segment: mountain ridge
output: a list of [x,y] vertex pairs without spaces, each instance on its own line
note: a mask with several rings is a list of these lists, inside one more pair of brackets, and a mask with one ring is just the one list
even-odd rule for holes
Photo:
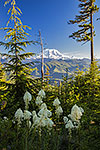
[[[67,55],[69,54],[61,53],[59,50],[55,49],[45,49],[43,52],[43,58],[50,59],[55,59],[59,60],[60,59],[64,60],[69,59],[82,59],[85,57],[77,57],[72,55],[72,56]],[[33,57],[33,59],[41,59],[41,53],[38,54]]]
[[[88,68],[91,63],[90,59],[86,58],[75,58],[71,59],[71,57],[68,57],[68,55],[65,56],[57,50],[55,49],[46,49],[44,52],[45,57],[44,58],[44,72],[46,75],[47,67],[49,68],[49,73],[52,78],[50,78],[50,80],[55,79],[62,79],[62,76],[66,76],[66,70],[68,70],[68,73],[71,74],[77,69],[75,68],[79,68],[81,71],[84,67]],[[37,69],[32,72],[33,77],[41,77],[41,54],[38,55],[34,57],[29,58],[24,61],[24,63],[30,62],[34,62],[34,68],[35,68]],[[1,62],[3,63],[9,60],[6,60],[8,59],[3,58],[1,58]],[[100,63],[100,60],[97,61]]]

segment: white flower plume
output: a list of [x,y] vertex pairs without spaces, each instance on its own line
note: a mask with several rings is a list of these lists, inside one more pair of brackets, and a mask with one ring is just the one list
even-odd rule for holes
[[82,114],[84,111],[82,107],[78,107],[76,104],[72,107],[71,112],[72,113],[67,116],[72,120],[67,120],[69,119],[65,116],[63,119],[65,124],[65,128],[79,128],[80,122],[80,121]]
[[74,126],[71,120],[69,120],[67,124],[66,123],[65,128],[70,128],[70,129],[74,128]]
[[15,113],[15,119],[17,120],[19,127],[23,118],[24,117],[23,112],[20,107],[18,110],[17,108],[17,111]]
[[68,118],[69,116],[72,120],[77,122],[81,119],[82,113],[79,107],[75,104],[72,108],[71,110],[71,114],[68,115]]
[[68,122],[68,119],[65,115],[63,119],[65,124]]
[[30,102],[32,98],[31,94],[27,91],[26,91],[23,98],[25,103],[26,101]]
[[53,127],[54,123],[51,119],[47,118],[46,122],[46,126],[50,129]]
[[23,117],[23,110],[22,112],[21,108],[17,109],[17,111],[15,113],[15,118],[18,119],[22,119]]
[[45,93],[43,89],[41,89],[38,94],[38,96],[42,97],[43,98],[44,98],[46,94]]
[[30,119],[32,115],[32,113],[30,111],[26,110],[24,110],[24,119],[26,120],[30,120]]
[[37,104],[35,105],[41,105],[43,103],[42,98],[41,96],[37,96],[36,99],[35,103]]
[[54,105],[55,107],[60,105],[60,102],[58,98],[56,98],[53,103],[53,107]]
[[28,109],[28,106],[32,98],[31,94],[27,91],[26,91],[23,98],[25,103],[25,108]]
[[56,112],[57,116],[60,116],[63,112],[63,110],[61,106],[58,106],[55,112]]
[[40,109],[47,109],[47,105],[44,103],[42,103],[40,107]]

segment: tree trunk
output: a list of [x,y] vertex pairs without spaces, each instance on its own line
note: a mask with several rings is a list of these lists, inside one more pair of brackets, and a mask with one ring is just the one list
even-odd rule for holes
[[40,40],[41,50],[41,72],[42,84],[43,86],[44,76],[44,65],[43,52],[43,45],[41,36],[41,32],[39,31]]
[[[91,10],[90,19],[91,29],[90,27],[91,37],[91,65],[93,63],[94,59],[94,51],[93,38],[93,12],[91,8]],[[91,0],[91,7],[93,6],[93,0]]]

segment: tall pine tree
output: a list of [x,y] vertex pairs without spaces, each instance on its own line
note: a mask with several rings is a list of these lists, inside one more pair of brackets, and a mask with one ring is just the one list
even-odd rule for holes
[[6,103],[7,97],[6,98],[7,95],[7,88],[6,84],[7,86],[6,76],[5,72],[3,68],[3,65],[0,61],[0,111],[2,111],[5,107],[7,103],[7,101]]
[[23,25],[21,20],[19,17],[22,13],[20,9],[20,8],[17,7],[16,2],[15,0],[8,1],[8,0],[5,3],[5,5],[9,3],[10,3],[11,6],[8,11],[8,14],[10,14],[10,17],[6,27],[2,29],[6,31],[6,33],[5,40],[6,38],[7,42],[0,42],[0,45],[3,45],[8,52],[4,54],[2,54],[2,56],[6,56],[7,59],[8,57],[8,62],[4,63],[6,72],[9,74],[10,85],[7,86],[10,88],[7,88],[11,91],[9,94],[10,97],[9,98],[13,97],[13,99],[11,103],[10,101],[10,106],[15,108],[15,106],[20,107],[18,106],[23,104],[22,99],[22,98],[26,90],[30,90],[33,88],[34,82],[34,81],[31,76],[31,73],[33,65],[34,65],[33,62],[27,63],[26,64],[25,59],[30,57],[34,55],[32,52],[25,53],[25,47],[26,49],[27,45],[34,44],[34,42],[32,41],[27,41],[27,35],[30,35],[24,31],[27,27],[29,29],[31,28],[26,25]]
[[69,22],[67,23],[72,24],[78,24],[79,30],[73,33],[68,37],[72,38],[77,40],[75,41],[81,42],[83,41],[84,43],[90,41],[91,43],[91,63],[93,62],[94,58],[94,51],[93,38],[95,35],[95,31],[92,30],[94,29],[93,22],[93,17],[94,13],[98,11],[99,9],[95,3],[96,0],[77,0],[80,2],[79,7],[80,8],[79,15],[76,15],[74,20],[69,20]]

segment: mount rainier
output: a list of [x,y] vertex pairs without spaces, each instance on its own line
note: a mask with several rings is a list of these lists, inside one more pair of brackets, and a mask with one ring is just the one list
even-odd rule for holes
[[[63,60],[70,59],[72,58],[67,55],[63,54],[59,51],[55,49],[45,49],[43,53],[43,57],[47,59],[58,59],[56,60],[62,59]],[[40,53],[32,58],[36,59],[40,59],[41,57],[41,53]]]
[[[76,58],[72,56],[71,57],[65,54],[63,54],[57,50],[55,49],[45,49],[44,52],[43,57],[44,55],[44,72],[45,74],[47,70],[47,66],[49,68],[49,72],[51,77],[50,80],[55,79],[62,79],[62,76],[66,76],[66,68],[67,68],[69,73],[71,73],[75,71],[78,65],[80,70],[81,69],[85,67],[84,66],[87,68],[89,66],[90,62],[90,60],[85,58],[84,59]],[[41,75],[41,53],[38,54],[33,57],[26,59],[25,62],[34,62],[34,68],[35,68],[37,69],[33,71],[32,74],[35,77],[40,77]],[[5,58],[1,58],[2,63],[8,60],[5,59]]]

